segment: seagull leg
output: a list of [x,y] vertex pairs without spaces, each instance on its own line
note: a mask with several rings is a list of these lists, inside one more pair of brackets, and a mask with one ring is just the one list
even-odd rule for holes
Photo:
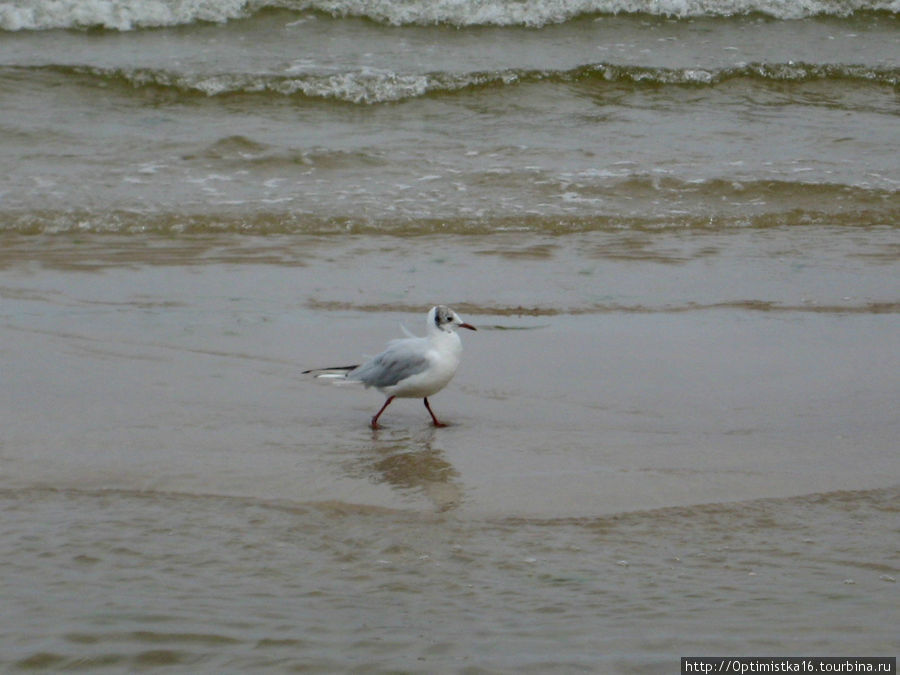
[[434,414],[426,397],[422,400],[424,400],[424,404],[431,416],[435,427],[444,427],[448,425],[439,421]]
[[382,407],[372,419],[371,424],[372,429],[378,429],[378,420],[380,416],[388,406],[392,402],[395,397],[390,395]]

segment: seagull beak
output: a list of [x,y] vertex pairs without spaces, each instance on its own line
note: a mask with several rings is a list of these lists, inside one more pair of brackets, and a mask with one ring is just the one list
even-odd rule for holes
[[458,327],[465,328],[474,331],[478,330],[475,327],[470,324],[466,323],[462,323],[458,325],[460,326]]

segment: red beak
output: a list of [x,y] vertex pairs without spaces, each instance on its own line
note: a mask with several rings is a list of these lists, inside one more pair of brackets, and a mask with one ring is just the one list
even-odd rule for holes
[[466,328],[473,331],[474,331],[478,330],[473,326],[467,323],[461,323],[460,325],[459,323],[459,327]]

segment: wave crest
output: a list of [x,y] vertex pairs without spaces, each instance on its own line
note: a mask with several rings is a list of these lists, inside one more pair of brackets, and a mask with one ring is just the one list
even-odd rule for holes
[[900,86],[900,68],[829,64],[786,63],[780,64],[753,63],[720,69],[642,67],[599,63],[581,66],[566,71],[513,69],[496,71],[461,73],[403,73],[369,68],[332,74],[304,74],[296,75],[241,73],[187,74],[158,69],[101,68],[90,66],[41,66],[34,68],[8,68],[7,72],[39,72],[88,86],[120,85],[134,89],[167,89],[183,96],[270,95],[334,101],[355,104],[373,104],[399,102],[429,96],[444,96],[466,91],[550,82],[559,84],[606,83],[634,86],[680,86],[713,87],[743,79],[772,83],[830,81],[895,87]]
[[36,0],[24,2],[0,2],[0,29],[8,31],[99,28],[120,31],[129,31],[144,28],[155,28],[190,24],[200,22],[222,22],[247,16],[248,4],[246,0],[146,0],[136,3],[131,0]]
[[859,12],[876,11],[900,12],[900,0],[739,0],[543,0],[531,2],[512,2],[508,0],[469,2],[458,0],[310,0],[290,4],[340,17],[356,16],[395,26],[450,24],[458,27],[477,26],[521,26],[535,28],[561,23],[589,15],[641,14],[674,18],[723,17],[762,14],[778,19],[799,19],[822,15],[826,16],[847,17]]
[[682,0],[537,0],[526,2],[503,0],[468,1],[464,0],[147,0],[137,3],[132,0],[14,0],[0,3],[0,31],[100,28],[123,31],[211,22],[221,23],[250,17],[265,9],[280,9],[299,12],[312,11],[324,13],[336,18],[358,17],[389,25],[518,26],[534,28],[566,22],[582,16],[613,14],[641,14],[679,18],[724,17],[758,14],[788,20],[820,16],[846,17],[861,12],[900,12],[900,0]]

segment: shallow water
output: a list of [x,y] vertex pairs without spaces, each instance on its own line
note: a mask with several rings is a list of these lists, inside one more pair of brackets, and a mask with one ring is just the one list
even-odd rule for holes
[[[892,655],[897,653],[900,350],[897,7],[892,2],[670,2],[398,3],[393,2],[63,3],[0,3],[0,529],[0,669],[213,672],[674,672],[685,655]],[[465,352],[458,376],[431,404],[447,428],[434,429],[420,401],[395,401],[374,433],[366,424],[383,400],[380,394],[308,380],[303,369],[359,360],[408,328],[421,334],[426,310],[440,301],[480,328],[463,336]]]
[[896,649],[896,528],[885,530],[884,522],[897,522],[897,490],[848,493],[554,521],[431,516],[327,504],[317,506],[181,494],[26,490],[2,492],[6,543],[15,549],[4,553],[7,604],[3,622],[6,664],[29,668],[226,670],[384,671],[671,672],[678,667],[677,656],[700,651],[723,653],[893,653]]
[[[671,672],[684,653],[890,653],[896,649],[897,505],[897,306],[878,293],[885,269],[848,243],[843,255],[789,247],[791,232],[770,231],[764,242],[783,254],[769,269],[755,255],[690,254],[700,243],[674,238],[662,253],[598,258],[591,237],[475,237],[451,244],[441,238],[347,237],[233,242],[231,236],[189,243],[148,240],[142,249],[115,240],[46,248],[30,262],[7,260],[2,272],[4,561],[1,568],[10,601],[2,623],[4,665],[21,667],[202,670],[519,671]],[[431,274],[480,330],[464,336],[466,353],[457,379],[431,402],[450,427],[435,430],[419,401],[397,401],[373,433],[366,424],[381,400],[377,394],[307,382],[299,370],[371,352],[405,325],[417,330]],[[589,295],[580,283],[597,275],[619,291]],[[542,279],[527,307],[512,304],[534,277]],[[504,291],[481,296],[476,289],[492,279]],[[771,277],[772,269],[799,280],[796,287]],[[389,281],[405,275],[410,285],[401,294]]]

